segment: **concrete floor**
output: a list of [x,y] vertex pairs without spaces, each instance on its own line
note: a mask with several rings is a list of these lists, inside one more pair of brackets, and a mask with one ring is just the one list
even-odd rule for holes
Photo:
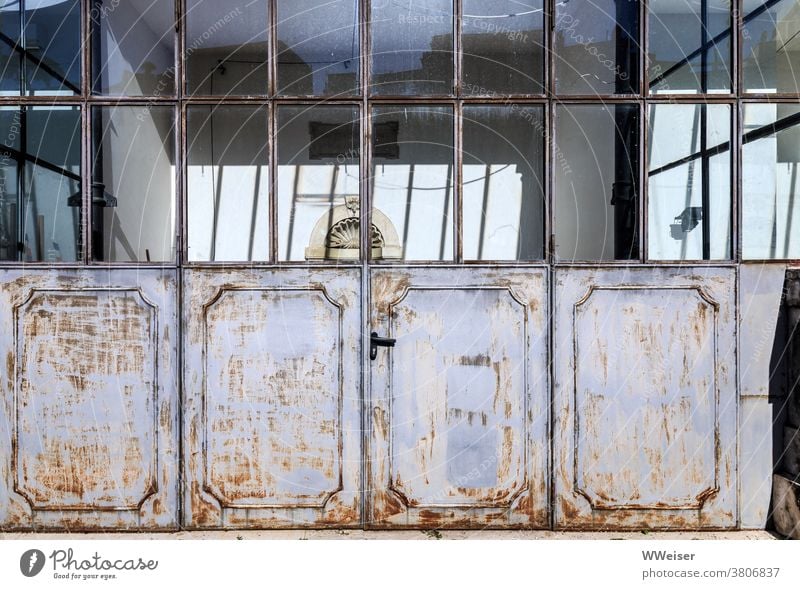
[[761,530],[722,532],[563,532],[541,531],[494,531],[490,530],[468,531],[375,531],[350,530],[283,530],[279,531],[229,531],[154,533],[90,533],[86,534],[20,533],[0,533],[0,540],[24,540],[34,538],[44,540],[120,539],[125,540],[339,540],[431,540],[437,539],[462,540],[638,540],[646,539],[659,540],[774,540],[778,538],[770,532]]

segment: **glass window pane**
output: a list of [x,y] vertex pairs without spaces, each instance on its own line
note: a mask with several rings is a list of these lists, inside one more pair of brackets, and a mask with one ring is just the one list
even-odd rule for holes
[[800,259],[800,198],[796,197],[800,183],[798,169],[800,165],[800,104],[746,104],[744,110],[744,130],[742,156],[742,192],[743,218],[742,237],[743,257],[747,259]]
[[554,197],[556,254],[559,260],[622,260],[638,258],[638,237],[639,111],[637,105],[570,105],[557,107],[554,159],[555,191]]
[[279,0],[277,4],[277,27],[278,41],[277,56],[278,90],[280,94],[295,95],[357,94],[359,90],[359,51],[358,3],[351,0],[334,0],[326,2],[315,0]]
[[125,2],[118,0],[95,0],[91,12],[93,29],[92,36],[93,51],[92,56],[93,88],[95,93],[131,96],[150,95],[154,96],[175,95],[175,69],[174,65],[175,35],[175,12],[172,0],[141,0]]
[[215,0],[187,0],[185,55],[187,92],[191,94],[212,95],[266,95],[268,90],[268,59],[267,55],[268,31],[267,1],[231,0],[222,3]]
[[484,95],[518,93],[523,94],[538,94],[544,91],[543,69],[544,61],[543,18],[543,0],[464,0],[462,23],[462,49],[463,53],[462,72],[462,92],[467,95]]
[[556,91],[561,94],[604,95],[638,92],[639,34],[639,2],[627,0],[594,0],[590,2],[556,2],[555,35],[555,49]]
[[647,66],[650,92],[658,94],[705,93],[730,93],[731,86],[731,0],[650,0],[648,4],[649,10],[649,50]]
[[3,108],[0,113],[3,135],[8,138],[0,148],[0,260],[61,262],[76,261],[80,258],[81,168],[80,109],[75,106],[55,107]]
[[117,262],[140,261],[166,262],[175,260],[175,124],[173,107],[165,106],[114,106],[93,108],[93,128],[94,146],[92,188],[92,233],[93,259]]
[[20,81],[21,59],[21,53],[15,49],[19,43],[19,35],[20,27],[18,6],[12,6],[0,11],[0,32],[2,36],[0,44],[0,66],[2,73],[0,79],[0,92],[5,96],[19,96],[21,91]]
[[515,106],[466,106],[464,110],[463,131],[463,252],[466,260],[538,260],[543,258],[544,230],[544,109],[540,105],[523,108]]
[[800,93],[800,0],[787,0],[767,2],[763,0],[744,0],[744,12],[742,36],[743,44],[743,75],[744,89],[749,92],[768,93]]
[[277,146],[278,252],[280,261],[326,260],[345,261],[360,259],[359,224],[360,135],[359,108],[352,106],[279,106],[277,114],[278,125]]
[[403,2],[392,2],[385,0],[371,0],[372,62],[371,93],[382,95],[452,95],[454,70],[453,57],[453,11],[452,0],[407,0]]
[[187,137],[188,149],[187,194],[188,258],[192,261],[260,261],[269,259],[269,184],[267,140],[268,118],[266,107],[235,106],[193,106],[187,109]]
[[453,137],[453,110],[446,106],[410,106],[388,105],[373,109],[373,167],[372,172],[373,204],[372,221],[381,228],[385,244],[382,258],[401,258],[407,260],[453,260],[453,178],[454,160]]
[[[5,2],[0,11],[0,67],[2,71],[2,93],[6,95],[72,95],[80,93],[81,52],[80,31],[80,0],[26,0],[22,2]],[[23,36],[18,35],[22,24]],[[23,80],[25,87],[20,87]]]
[[649,123],[648,223],[649,259],[661,260],[729,259],[731,254],[731,161],[730,140],[731,110],[729,105],[678,104],[659,104],[650,106]]

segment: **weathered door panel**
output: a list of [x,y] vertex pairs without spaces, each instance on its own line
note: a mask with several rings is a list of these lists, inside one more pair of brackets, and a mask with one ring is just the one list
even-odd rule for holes
[[557,528],[727,528],[736,526],[736,415],[735,269],[731,268],[684,267],[678,268],[558,269],[555,276],[554,379],[554,429],[555,521]]
[[0,270],[0,353],[3,359],[0,411],[0,529],[80,530],[103,529],[166,529],[178,526],[177,400],[176,355],[176,271],[146,270]]
[[457,269],[374,269],[371,275],[372,297],[371,329],[397,340],[394,348],[380,348],[371,370],[371,398],[369,402],[370,443],[368,469],[370,511],[367,524],[372,527],[548,527],[548,470],[547,269],[539,268],[499,270],[474,267]]
[[204,270],[184,270],[184,311],[185,469],[184,517],[187,527],[243,528],[254,527],[354,526],[360,523],[361,408],[360,377],[360,269]]

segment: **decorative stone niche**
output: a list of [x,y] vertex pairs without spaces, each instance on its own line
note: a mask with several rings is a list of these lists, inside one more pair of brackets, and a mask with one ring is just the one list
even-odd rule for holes
[[[310,260],[359,260],[360,206],[358,196],[345,196],[345,204],[334,207],[321,216],[313,229],[309,244],[305,251],[305,259]],[[402,249],[396,229],[389,218],[379,210],[373,208],[371,231],[371,260],[402,259]]]

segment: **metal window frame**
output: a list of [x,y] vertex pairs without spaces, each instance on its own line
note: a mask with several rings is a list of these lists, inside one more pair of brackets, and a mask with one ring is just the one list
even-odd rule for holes
[[[462,27],[463,0],[453,0],[454,93],[446,95],[404,96],[370,95],[371,62],[370,0],[358,0],[359,68],[359,94],[344,96],[296,96],[276,94],[277,68],[277,0],[267,0],[268,52],[268,86],[264,95],[230,96],[188,95],[185,64],[187,0],[174,0],[175,14],[174,40],[175,96],[103,96],[92,93],[92,8],[98,0],[81,0],[81,95],[68,96],[0,96],[0,106],[81,106],[81,149],[83,205],[81,215],[81,252],[78,262],[0,262],[0,267],[32,266],[37,267],[190,267],[329,266],[331,261],[278,261],[276,174],[276,111],[281,104],[354,104],[360,108],[361,142],[361,259],[339,265],[391,265],[395,262],[369,260],[368,240],[369,214],[372,202],[371,177],[371,106],[382,104],[448,104],[454,110],[454,204],[453,219],[454,259],[449,261],[396,261],[399,265],[464,266],[479,264],[509,266],[550,264],[554,266],[701,265],[728,265],[743,262],[740,231],[742,226],[741,159],[744,103],[798,103],[800,91],[796,94],[759,94],[743,91],[743,0],[731,1],[731,94],[649,94],[646,65],[649,34],[648,0],[639,0],[639,94],[594,96],[558,95],[555,90],[555,0],[543,0],[544,94],[463,95],[460,78],[463,66]],[[553,248],[554,217],[555,107],[561,104],[612,104],[616,103],[638,104],[640,112],[639,171],[639,259],[629,260],[556,260]],[[92,260],[90,191],[93,153],[91,123],[92,106],[157,105],[173,106],[176,118],[175,178],[176,190],[176,259],[166,262],[113,262]],[[731,167],[732,252],[728,260],[650,260],[648,228],[647,145],[649,138],[649,105],[661,103],[723,103],[731,106],[733,159]],[[187,262],[186,160],[187,137],[186,113],[188,106],[209,104],[267,106],[268,115],[270,259],[256,262]],[[463,260],[462,128],[462,116],[464,105],[543,105],[545,113],[544,170],[543,260]],[[789,264],[800,262],[794,259],[747,260],[748,263],[771,262]]]

